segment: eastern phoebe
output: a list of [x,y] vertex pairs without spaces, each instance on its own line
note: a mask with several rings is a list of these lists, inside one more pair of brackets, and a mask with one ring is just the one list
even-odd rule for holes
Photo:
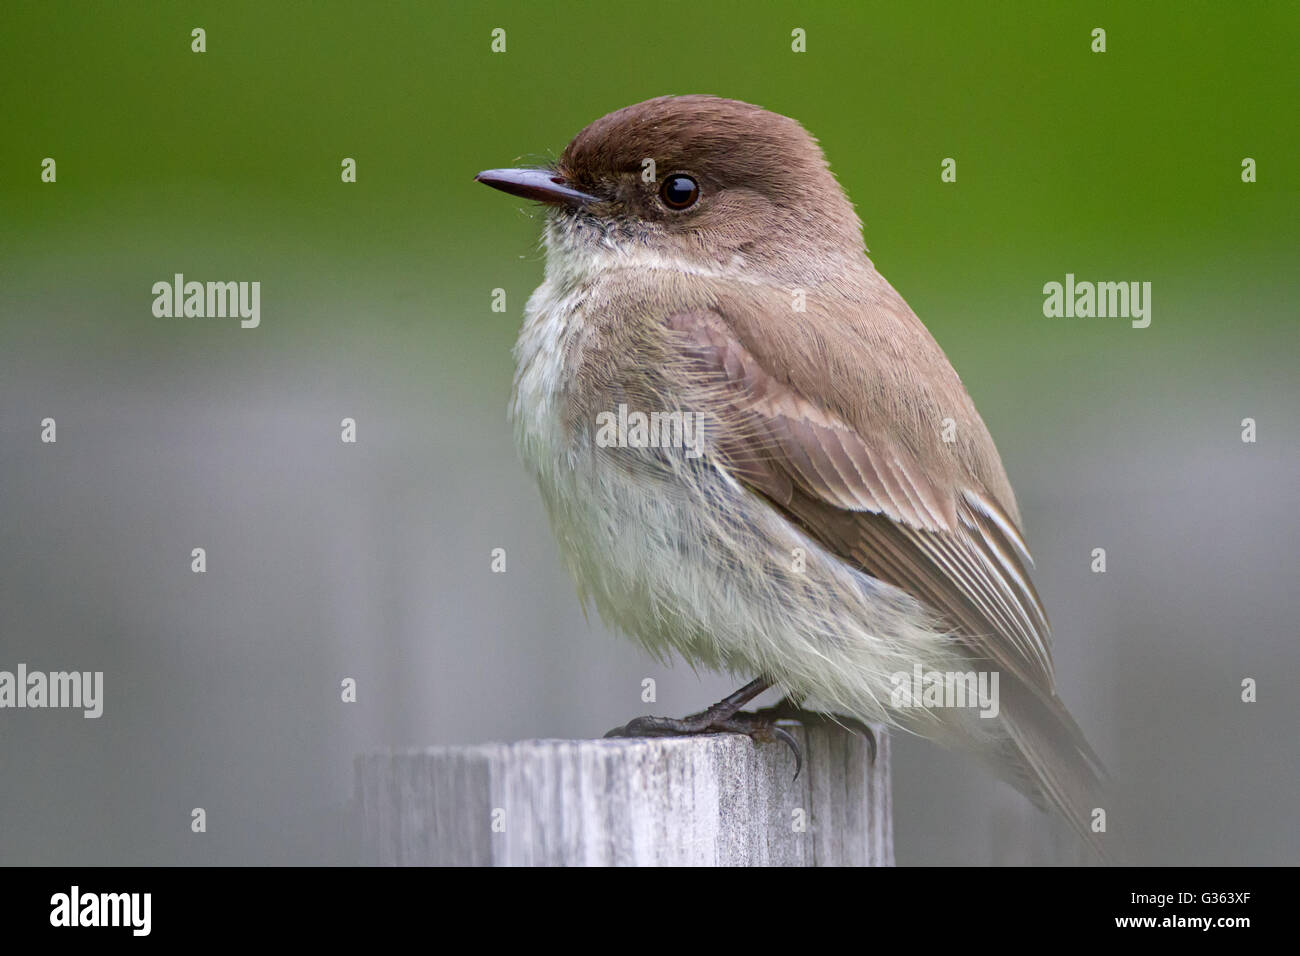
[[1048,621],[1032,582],[1016,501],[991,437],[944,352],[865,254],[859,220],[813,138],[794,120],[745,103],[707,96],[656,98],[606,115],[580,132],[550,169],[494,169],[477,175],[482,183],[547,205],[545,280],[529,300],[517,348],[511,416],[521,454],[539,484],[552,524],[584,601],[660,657],[674,649],[694,664],[756,678],[730,698],[683,720],[639,718],[620,733],[775,732],[771,723],[739,710],[769,686],[825,711],[901,727],[976,752],[1040,806],[1054,806],[1089,842],[1101,764],[1055,692]]

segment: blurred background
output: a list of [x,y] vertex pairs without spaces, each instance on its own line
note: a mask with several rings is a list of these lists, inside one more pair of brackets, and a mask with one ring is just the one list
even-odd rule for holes
[[[1041,592],[1054,621],[1061,693],[1117,777],[1109,824],[1131,863],[1300,863],[1297,622],[1300,194],[1297,181],[1300,8],[1293,4],[994,5],[728,4],[142,3],[99,5],[10,2],[0,22],[0,669],[103,670],[106,702],[99,721],[72,711],[0,710],[0,862],[11,864],[350,863],[348,815],[354,755],[374,747],[596,735],[638,713],[686,714],[735,689],[730,678],[655,663],[581,611],[504,420],[524,299],[542,278],[538,210],[471,182],[478,169],[545,160],[600,114],[660,94],[702,92],[744,99],[796,118],[818,137],[862,217],[873,259],[947,350],[996,438],[1022,506]],[[1050,862],[1059,857],[1042,818],[967,758],[895,737],[896,852],[900,864]],[[154,318],[151,286],[180,272],[189,279],[261,281],[261,327],[244,331],[236,319]],[[1080,279],[1152,282],[1152,321],[1044,318],[1042,286],[1071,272]],[[190,833],[191,808],[207,810],[208,833]],[[644,677],[658,681],[658,703],[639,701]],[[357,420],[357,444],[340,442],[342,418]],[[208,572],[191,573],[192,548],[207,549]],[[57,420],[57,444],[39,441],[43,418]],[[342,158],[356,158],[357,183],[340,182]],[[339,701],[343,678],[357,679],[357,703]],[[957,160],[957,182],[940,183],[942,158]],[[1241,182],[1242,158],[1257,161],[1258,183]],[[1246,677],[1258,680],[1258,703],[1240,702]],[[44,157],[57,160],[57,183],[40,182]],[[1107,52],[1091,53],[1093,27],[1107,30]],[[489,572],[496,547],[507,549],[507,573]],[[506,29],[506,53],[490,53],[492,29]],[[1242,419],[1256,419],[1258,442],[1242,443]],[[1089,570],[1096,547],[1107,549],[1107,573]],[[791,52],[792,29],[806,30],[807,53]],[[206,53],[190,52],[193,28],[206,30]],[[507,313],[490,310],[495,288],[506,289]]]

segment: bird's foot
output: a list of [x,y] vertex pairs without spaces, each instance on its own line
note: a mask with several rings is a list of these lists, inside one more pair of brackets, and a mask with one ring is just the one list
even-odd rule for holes
[[757,742],[767,743],[779,740],[787,745],[795,756],[796,766],[794,778],[798,778],[803,762],[802,748],[794,736],[787,730],[777,725],[776,721],[757,714],[742,712],[725,713],[716,706],[681,719],[647,716],[635,718],[627,724],[607,732],[604,737],[653,737],[686,736],[719,733],[736,733],[745,735]]
[[771,722],[783,720],[795,721],[805,725],[828,724],[835,724],[860,734],[867,740],[872,764],[874,764],[877,753],[877,742],[875,734],[870,726],[854,718],[845,716],[804,709],[796,700],[786,697],[774,705],[758,709],[751,714],[743,713],[735,716],[753,717]]

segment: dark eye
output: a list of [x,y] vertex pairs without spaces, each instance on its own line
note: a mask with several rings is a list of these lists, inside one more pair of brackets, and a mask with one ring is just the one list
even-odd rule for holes
[[679,210],[688,208],[697,202],[699,195],[699,187],[695,180],[688,176],[682,175],[674,175],[667,178],[663,183],[660,190],[660,195],[664,203],[671,208]]

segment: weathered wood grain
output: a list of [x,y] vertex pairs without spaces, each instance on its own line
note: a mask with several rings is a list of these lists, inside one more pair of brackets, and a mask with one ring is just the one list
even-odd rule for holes
[[357,806],[366,863],[398,865],[893,865],[888,735],[875,727],[879,750],[873,765],[867,740],[837,726],[786,725],[804,745],[805,767],[795,782],[793,757],[782,743],[758,745],[738,734],[665,739],[551,740],[378,752],[357,758]]

